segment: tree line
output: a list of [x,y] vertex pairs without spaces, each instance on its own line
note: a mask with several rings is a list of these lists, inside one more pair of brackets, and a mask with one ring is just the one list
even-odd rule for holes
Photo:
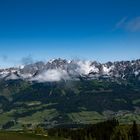
[[62,128],[57,128],[49,129],[48,131],[48,135],[52,136],[61,137],[72,140],[140,140],[140,131],[138,126],[134,120],[133,125],[120,125],[118,121],[115,119],[111,119],[113,120],[110,120],[96,124],[91,125],[87,125],[86,127],[78,129]]

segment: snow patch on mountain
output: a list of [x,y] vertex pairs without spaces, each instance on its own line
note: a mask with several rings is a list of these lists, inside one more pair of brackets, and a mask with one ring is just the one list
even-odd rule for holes
[[10,75],[6,77],[6,80],[16,80],[21,78],[16,75],[17,74],[11,73]]

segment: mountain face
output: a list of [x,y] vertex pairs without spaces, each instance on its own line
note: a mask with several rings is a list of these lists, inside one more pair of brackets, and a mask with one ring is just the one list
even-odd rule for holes
[[134,119],[140,124],[140,60],[131,61],[109,62],[102,64],[97,62],[87,61],[74,60],[70,61],[60,59],[56,59],[48,62],[39,62],[32,64],[23,66],[19,68],[15,68],[3,69],[0,70],[0,129],[4,128],[7,129],[15,129],[17,130],[22,128],[23,124],[32,127],[39,125],[47,128],[56,126],[61,125],[70,125],[77,124],[75,125],[96,123],[113,117],[117,118],[121,123],[131,123]]
[[45,82],[49,82],[64,80],[77,80],[80,78],[94,79],[105,78],[113,79],[118,78],[127,80],[130,76],[132,76],[139,79],[140,75],[140,60],[127,61],[113,62],[109,62],[102,64],[95,61],[87,61],[75,60],[69,61],[61,59],[55,59],[46,63],[44,62],[38,62],[33,64],[22,66],[24,67],[17,68],[1,69],[0,72],[0,79],[11,80],[19,79],[31,81]]

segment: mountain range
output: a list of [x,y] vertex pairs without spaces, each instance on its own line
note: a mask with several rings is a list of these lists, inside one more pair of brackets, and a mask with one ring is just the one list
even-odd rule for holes
[[120,61],[114,62],[100,63],[95,61],[79,60],[74,60],[68,61],[60,58],[58,59],[51,60],[46,63],[44,62],[36,62],[36,63],[23,66],[21,66],[18,68],[16,68],[0,69],[0,79],[10,80],[21,79],[31,81],[46,82],[50,82],[64,80],[78,80],[79,78],[96,79],[103,78],[107,78],[116,79],[114,78],[126,79],[130,76],[135,76],[133,77],[139,78],[140,74],[140,58],[139,60],[127,61]]

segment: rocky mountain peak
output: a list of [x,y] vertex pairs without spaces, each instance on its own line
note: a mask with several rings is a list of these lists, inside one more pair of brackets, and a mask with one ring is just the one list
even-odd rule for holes
[[85,75],[87,79],[98,78],[102,77],[105,78],[117,78],[126,79],[130,76],[137,77],[139,77],[140,73],[140,59],[136,60],[128,61],[118,61],[114,62],[100,63],[95,61],[81,60],[73,60],[69,61],[65,59],[57,58],[59,59],[54,59],[49,61],[46,63],[42,61],[37,62],[32,64],[26,65],[22,67],[16,68],[0,69],[0,79],[13,79],[11,80],[19,79],[34,80],[38,81],[38,79],[42,79],[43,77],[43,81],[49,81],[49,79],[51,79],[50,81],[55,81],[55,77],[57,80],[66,80],[77,79],[77,77],[85,77]]

